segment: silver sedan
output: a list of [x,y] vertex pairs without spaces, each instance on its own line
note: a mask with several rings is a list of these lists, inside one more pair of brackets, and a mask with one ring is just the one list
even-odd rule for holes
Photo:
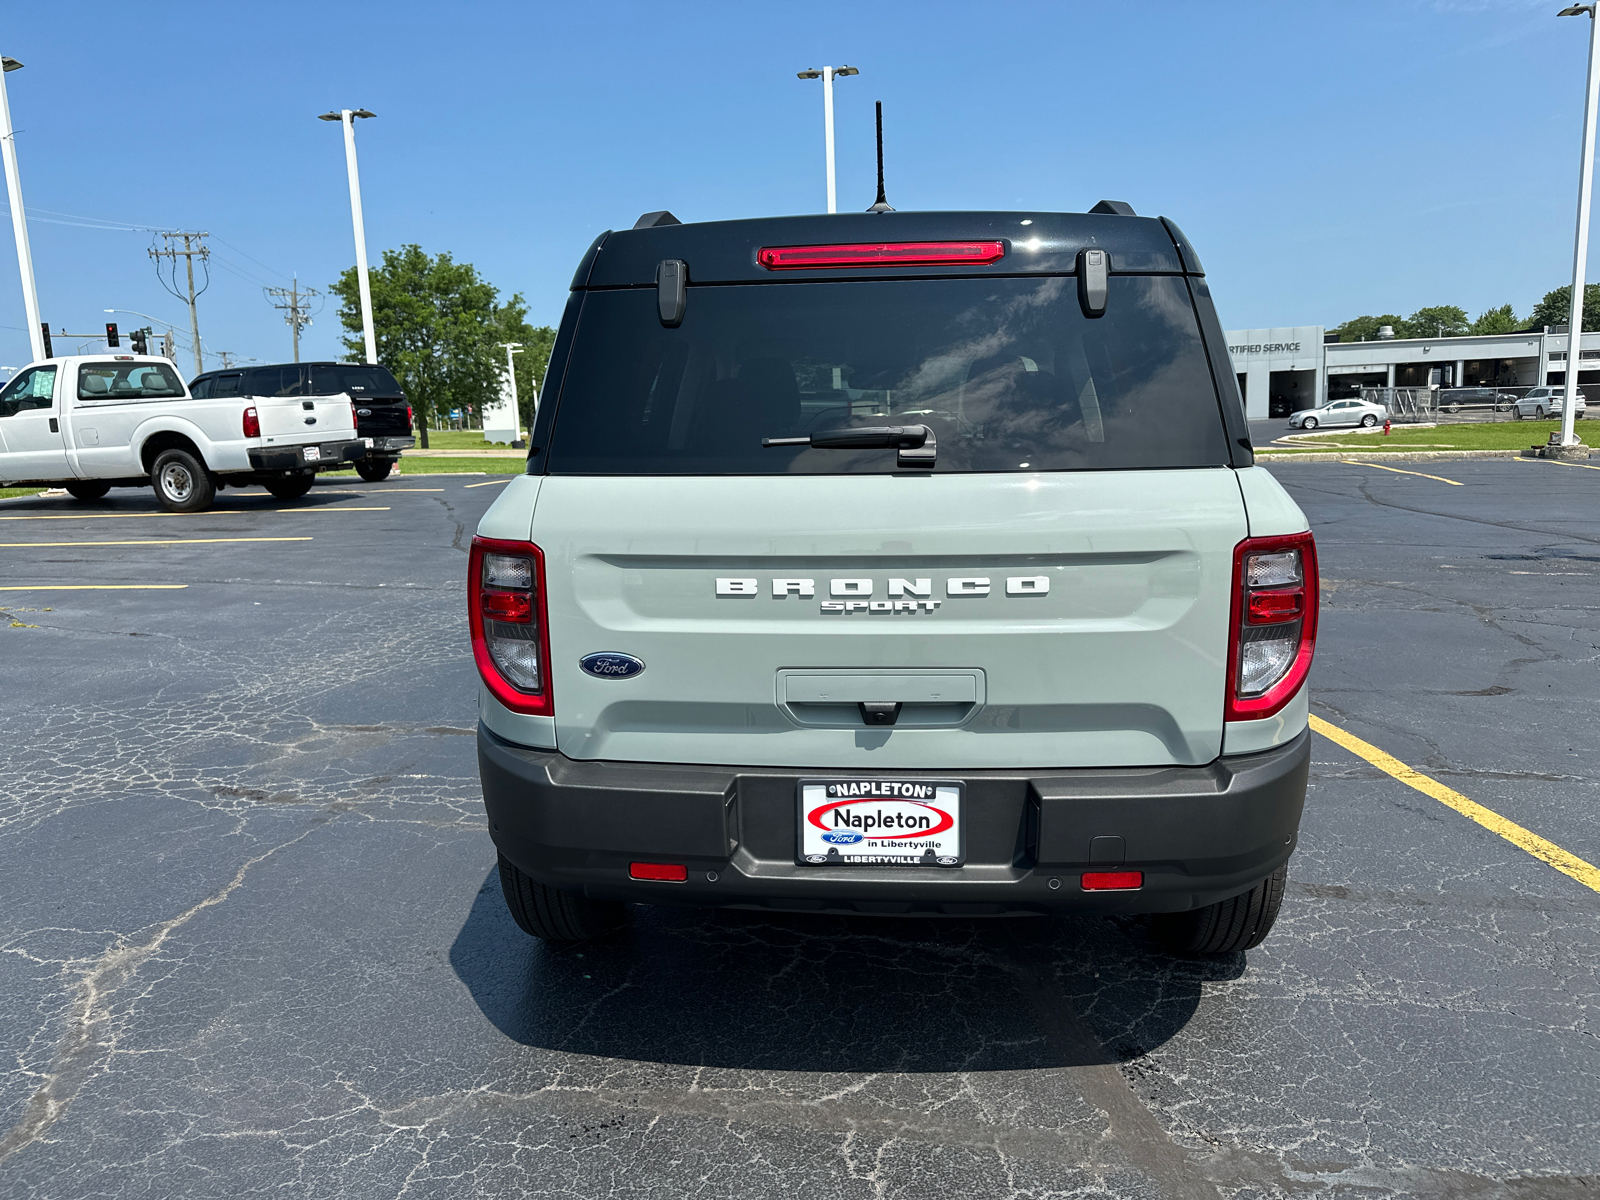
[[1289,427],[1310,430],[1320,427],[1343,426],[1372,427],[1387,419],[1388,413],[1383,405],[1370,403],[1356,399],[1334,401],[1316,409],[1299,411],[1292,414],[1288,420]]

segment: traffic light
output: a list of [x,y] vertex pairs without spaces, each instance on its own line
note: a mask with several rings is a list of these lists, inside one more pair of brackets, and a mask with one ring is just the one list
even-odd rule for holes
[[47,359],[53,357],[53,349],[50,331],[48,323],[41,322],[41,328],[44,351],[44,357]]
[[109,348],[117,348],[120,344],[119,333],[117,324],[108,322],[105,327],[106,329],[106,340]]
[[146,335],[146,331],[142,329],[135,329],[129,333],[130,345],[135,354],[143,355],[148,353]]

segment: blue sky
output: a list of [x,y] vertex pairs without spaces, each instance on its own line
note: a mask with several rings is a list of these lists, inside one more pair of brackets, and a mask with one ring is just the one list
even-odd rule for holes
[[[7,77],[43,316],[56,328],[98,329],[109,307],[139,310],[188,328],[185,306],[162,290],[147,254],[151,233],[52,222],[79,220],[211,231],[217,256],[199,314],[205,347],[274,362],[289,358],[289,331],[260,289],[298,279],[321,289],[354,260],[340,134],[316,113],[363,105],[379,115],[358,128],[370,255],[409,241],[472,262],[505,293],[523,292],[536,322],[556,321],[575,262],[595,234],[663,206],[687,221],[823,210],[821,86],[794,78],[803,67],[850,63],[862,73],[836,85],[840,208],[863,209],[873,200],[872,101],[884,101],[889,199],[900,209],[1084,209],[1106,196],[1179,221],[1204,259],[1227,327],[1335,323],[1350,316],[1456,302],[1474,313],[1510,301],[1521,314],[1569,276],[1588,21],[1556,18],[1560,3],[1301,2],[985,3],[462,3],[83,4],[9,5],[0,51],[27,64]],[[9,238],[0,238],[0,365],[27,360],[22,301]],[[331,304],[305,334],[304,357],[337,356],[338,323]]]

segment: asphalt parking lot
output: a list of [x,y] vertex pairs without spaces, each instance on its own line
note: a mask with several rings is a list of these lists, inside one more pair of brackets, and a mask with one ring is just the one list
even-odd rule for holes
[[[1258,950],[1219,961],[1174,960],[1156,949],[1139,921],[1015,919],[950,923],[645,910],[618,941],[554,952],[519,933],[502,904],[476,783],[474,672],[463,624],[465,547],[499,480],[409,476],[388,484],[326,483],[296,504],[230,490],[208,515],[160,516],[149,492],[117,491],[104,503],[31,499],[0,504],[0,656],[9,701],[0,712],[0,1195],[52,1197],[1052,1197],[1568,1197],[1600,1190],[1600,891],[1319,734],[1306,820],[1278,929]],[[1320,718],[1588,864],[1600,863],[1596,662],[1600,657],[1600,469],[1496,459],[1384,468],[1311,462],[1273,467],[1316,527],[1325,589],[1312,710]]]

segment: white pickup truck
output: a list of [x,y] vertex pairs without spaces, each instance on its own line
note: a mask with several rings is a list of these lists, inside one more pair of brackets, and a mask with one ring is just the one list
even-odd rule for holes
[[56,484],[83,501],[103,498],[111,487],[152,487],[160,504],[170,512],[206,510],[220,487],[259,483],[277,498],[301,497],[310,487],[317,472],[360,460],[369,448],[356,434],[354,410],[348,396],[313,398],[193,398],[169,360],[155,356],[106,354],[54,357],[24,366],[0,392],[0,486]]

